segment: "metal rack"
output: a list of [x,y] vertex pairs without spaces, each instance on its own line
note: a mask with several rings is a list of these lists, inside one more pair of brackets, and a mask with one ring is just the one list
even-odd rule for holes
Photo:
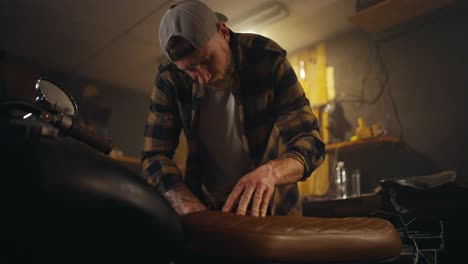
[[414,264],[439,264],[439,253],[445,250],[445,241],[444,222],[439,219],[417,217],[382,211],[379,211],[375,213],[377,217],[383,218],[394,224],[397,229],[404,244],[403,250],[400,256],[412,258]]

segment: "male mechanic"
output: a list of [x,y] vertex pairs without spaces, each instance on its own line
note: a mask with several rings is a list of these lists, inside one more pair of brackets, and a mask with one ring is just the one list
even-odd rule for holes
[[[301,215],[302,211],[297,182],[305,180],[324,160],[324,144],[321,140],[317,120],[290,64],[286,58],[286,51],[273,41],[260,35],[235,33],[226,26],[227,19],[224,15],[214,12],[201,1],[184,1],[170,7],[160,22],[159,35],[161,48],[168,59],[160,65],[151,97],[150,109],[145,130],[142,164],[147,182],[163,195],[178,214],[182,215],[203,210],[220,210],[245,215],[261,216],[272,215]],[[182,128],[187,139],[188,151],[185,178],[172,160]]]

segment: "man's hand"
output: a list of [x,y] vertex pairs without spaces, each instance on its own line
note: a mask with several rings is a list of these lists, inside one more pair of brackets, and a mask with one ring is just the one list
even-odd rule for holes
[[277,180],[273,175],[271,166],[270,164],[266,164],[259,167],[253,171],[243,176],[237,183],[227,199],[223,209],[224,212],[231,211],[235,202],[239,200],[239,203],[237,209],[237,214],[245,215],[247,210],[248,205],[252,202],[251,213],[254,216],[266,216],[268,205],[274,191]]
[[291,158],[285,158],[280,160],[271,161],[266,164],[259,167],[253,171],[243,176],[237,183],[227,199],[223,209],[224,212],[228,212],[232,210],[235,203],[238,201],[237,214],[241,215],[245,215],[249,204],[251,203],[251,215],[256,216],[266,216],[268,206],[274,192],[275,185],[297,182],[303,176],[304,166],[298,161]]

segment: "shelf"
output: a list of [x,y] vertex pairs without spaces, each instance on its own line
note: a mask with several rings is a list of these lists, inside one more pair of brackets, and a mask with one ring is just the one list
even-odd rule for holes
[[373,144],[388,143],[395,143],[399,142],[399,138],[392,136],[383,136],[379,137],[374,137],[365,139],[361,139],[354,141],[347,141],[335,143],[327,144],[326,147],[326,151],[333,151],[338,149],[359,147],[366,146]]
[[386,30],[415,18],[426,14],[434,10],[442,7],[454,1],[455,0],[385,0],[358,12],[348,18],[350,22],[366,32],[375,33]]
[[117,156],[110,156],[112,159],[126,163],[127,163],[135,165],[140,165],[140,160],[138,158],[129,156],[119,156],[115,155]]

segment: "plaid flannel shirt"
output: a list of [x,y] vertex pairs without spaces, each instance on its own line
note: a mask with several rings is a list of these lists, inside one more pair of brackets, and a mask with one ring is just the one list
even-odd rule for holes
[[[297,160],[304,165],[303,181],[324,161],[325,146],[320,137],[318,123],[295,73],[286,57],[286,51],[270,39],[254,34],[243,34],[231,32],[230,44],[234,66],[240,77],[240,87],[232,91],[238,107],[243,131],[243,142],[254,168],[274,159],[289,157]],[[195,82],[186,74],[179,70],[173,63],[166,61],[160,65],[152,93],[149,114],[146,123],[142,156],[142,167],[147,182],[162,194],[168,191],[178,182],[185,182],[191,191],[203,201],[199,163],[198,146],[199,140],[197,135],[198,109],[204,95],[203,86]],[[301,215],[302,211],[297,182],[276,187],[268,210],[269,214],[282,215]],[[182,128],[187,138],[188,152],[185,177],[184,178],[172,160]]]

